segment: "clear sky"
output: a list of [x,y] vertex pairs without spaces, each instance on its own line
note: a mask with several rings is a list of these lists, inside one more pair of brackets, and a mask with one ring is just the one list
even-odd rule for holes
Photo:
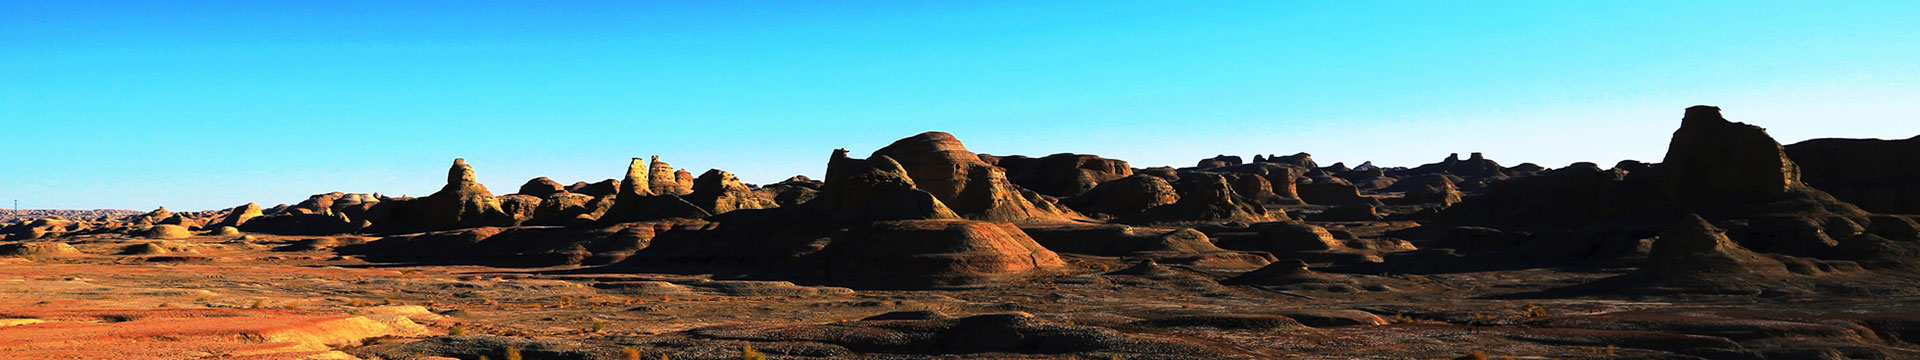
[[1318,161],[1412,166],[1475,150],[1508,165],[1529,161],[1554,168],[1578,161],[1659,160],[1685,106],[1718,104],[1730,119],[1764,126],[1783,143],[1822,137],[1908,138],[1920,129],[1920,1],[1388,1],[1014,1],[854,2],[616,1],[612,2],[352,1],[117,2],[0,0],[0,207],[17,198],[23,208],[209,209],[297,202],[310,194],[335,191],[425,195],[439,188],[452,158],[465,157],[496,194],[511,193],[527,179],[545,175],[566,183],[619,177],[630,157],[654,155],[695,173],[718,167],[760,184],[798,174],[819,175],[834,147],[865,154],[898,138],[929,130],[951,131],[976,152],[998,154],[1092,153],[1146,166],[1187,166],[1212,155],[1313,153]]

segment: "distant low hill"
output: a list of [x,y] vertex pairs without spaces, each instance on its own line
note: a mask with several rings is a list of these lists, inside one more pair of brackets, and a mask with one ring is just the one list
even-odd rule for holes
[[11,209],[0,209],[0,223],[23,219],[36,219],[56,216],[71,219],[87,219],[103,217],[114,217],[141,214],[143,211],[114,209],[70,210],[35,209],[25,209],[16,211]]

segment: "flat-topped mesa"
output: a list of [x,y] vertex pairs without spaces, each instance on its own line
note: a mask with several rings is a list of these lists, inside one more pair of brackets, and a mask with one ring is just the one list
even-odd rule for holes
[[1835,138],[1815,139],[1785,146],[1786,154],[1800,166],[1805,184],[1830,193],[1837,198],[1857,205],[1866,210],[1881,213],[1920,214],[1920,136],[1901,140],[1861,139],[1843,139]]
[[1768,213],[1814,214],[1827,213],[1861,217],[1866,213],[1802,182],[1800,168],[1786,154],[1783,147],[1759,127],[1742,123],[1731,122],[1722,117],[1719,108],[1705,105],[1687,108],[1680,129],[1675,131],[1664,161],[1659,167],[1657,186],[1665,197],[1680,209],[1699,212],[1711,218],[1736,215],[1746,216]]
[[1319,167],[1312,158],[1310,154],[1303,152],[1291,155],[1283,156],[1270,156],[1266,158],[1266,162],[1296,166],[1304,169],[1313,169]]
[[1467,160],[1461,160],[1458,153],[1452,153],[1445,159],[1437,163],[1427,164],[1408,170],[1408,174],[1418,175],[1433,174],[1448,174],[1469,179],[1485,177],[1503,177],[1507,175],[1505,169],[1496,162],[1485,158],[1481,152],[1472,152]]
[[1214,156],[1216,157],[1201,160],[1197,163],[1196,168],[1204,169],[1208,169],[1241,165],[1243,161],[1241,157],[1237,156],[1221,155]]
[[1800,169],[1785,154],[1783,148],[1760,127],[1725,120],[1717,107],[1700,105],[1687,108],[1681,126],[1675,131],[1661,168],[1665,173],[1663,187],[1677,200],[1683,202],[1729,198],[1777,197],[1800,185]]
[[1052,199],[1013,184],[1007,180],[1004,170],[982,161],[978,155],[969,151],[953,135],[943,132],[927,132],[899,140],[874,152],[870,158],[887,157],[898,163],[919,190],[926,191],[964,218],[979,220],[1020,222],[1060,222],[1080,218],[1070,210],[1058,207]]

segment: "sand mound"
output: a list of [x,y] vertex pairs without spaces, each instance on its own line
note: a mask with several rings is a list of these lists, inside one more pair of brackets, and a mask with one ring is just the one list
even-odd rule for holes
[[71,245],[64,243],[49,243],[41,242],[39,243],[17,243],[0,245],[0,256],[15,257],[48,257],[81,255],[82,253]]

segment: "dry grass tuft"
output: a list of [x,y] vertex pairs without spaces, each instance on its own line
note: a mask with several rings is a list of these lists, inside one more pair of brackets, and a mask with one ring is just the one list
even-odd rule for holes
[[740,358],[743,360],[766,360],[768,356],[753,349],[750,344],[748,345],[744,345],[741,351]]

